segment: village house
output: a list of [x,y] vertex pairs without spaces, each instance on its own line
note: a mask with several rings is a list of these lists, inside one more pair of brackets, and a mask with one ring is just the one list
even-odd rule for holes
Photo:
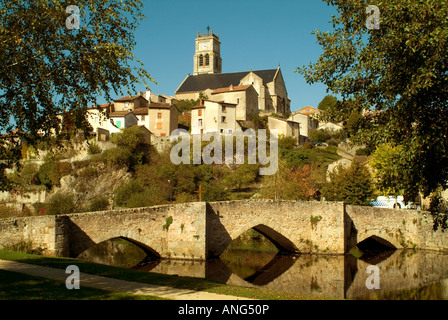
[[272,116],[268,116],[268,126],[270,131],[277,130],[277,138],[284,137],[293,137],[297,146],[300,142],[300,128],[299,123],[288,119],[280,118]]
[[[309,135],[310,131],[318,128],[319,126],[319,122],[312,116],[313,112],[308,111],[307,113],[305,108],[291,114],[288,119],[289,120],[299,123],[300,131],[299,145],[300,144],[311,141],[309,139]],[[305,114],[301,112],[304,110]]]
[[211,96],[212,100],[217,101],[223,101],[231,103],[236,104],[236,120],[241,120],[246,121],[251,120],[253,116],[259,114],[258,105],[258,95],[253,86],[252,85],[236,86],[230,85],[229,87],[217,89],[211,92]]
[[[148,110],[148,118],[145,124],[152,134],[156,136],[170,136],[173,131],[178,128],[178,119],[179,111],[176,105],[167,103],[162,103],[150,102],[147,108]],[[144,118],[141,118],[142,123]]]
[[224,102],[218,102],[210,100],[202,99],[200,101],[200,105],[192,108],[191,113],[191,134],[219,133],[222,134],[232,134],[240,127],[236,120],[236,104]]

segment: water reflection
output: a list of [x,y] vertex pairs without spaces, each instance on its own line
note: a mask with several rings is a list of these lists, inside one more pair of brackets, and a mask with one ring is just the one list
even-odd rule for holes
[[[270,290],[353,299],[448,299],[448,254],[428,251],[399,250],[383,252],[375,257],[367,255],[359,259],[350,254],[344,255],[313,255],[309,254],[293,255],[286,255],[264,248],[257,251],[250,251],[237,248],[229,251],[219,259],[210,261],[150,260],[144,261],[145,253],[135,249],[133,244],[125,244],[123,239],[93,247],[79,257],[99,263],[135,268],[143,271],[191,277],[206,278],[232,285],[261,288]],[[368,275],[365,268],[373,263],[380,269],[380,290],[368,290],[365,285]]]

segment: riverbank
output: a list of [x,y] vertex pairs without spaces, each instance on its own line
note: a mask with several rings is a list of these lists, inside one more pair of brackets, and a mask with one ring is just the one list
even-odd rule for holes
[[[172,288],[217,294],[251,299],[272,300],[334,300],[330,297],[325,297],[302,294],[295,294],[250,288],[231,286],[209,280],[187,277],[171,276],[154,273],[149,273],[131,269],[114,267],[92,263],[77,259],[49,257],[45,256],[29,254],[0,250],[0,259],[65,270],[70,265],[76,265],[82,273],[108,278],[134,282],[142,284],[161,286]],[[40,294],[35,297],[21,297],[16,294],[15,299],[46,299]],[[106,299],[116,299],[129,298],[128,296],[110,295]],[[11,286],[17,285],[16,281],[21,281],[19,276],[19,280],[7,279]],[[74,296],[73,299],[90,299],[85,297],[80,298]],[[92,300],[99,299],[94,294]],[[135,298],[140,299],[137,295]]]

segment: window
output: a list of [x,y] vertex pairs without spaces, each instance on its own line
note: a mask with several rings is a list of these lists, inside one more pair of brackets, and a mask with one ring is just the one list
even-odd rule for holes
[[162,117],[162,113],[158,113],[157,116],[158,119],[161,119]]
[[203,134],[203,129],[202,130],[201,128],[200,133]]
[[162,122],[157,122],[157,129],[160,130],[162,129]]
[[222,106],[222,112],[225,113],[226,111],[226,106]]
[[165,134],[167,133],[161,133],[160,136],[162,136],[162,137],[167,135]]
[[240,100],[238,97],[237,102],[238,105],[240,101]]
[[226,117],[224,116],[221,117],[221,122],[224,123],[226,123]]
[[198,126],[200,126],[201,128],[202,124],[202,119],[198,119]]
[[210,62],[209,54],[206,54],[205,57],[205,66],[209,66]]
[[224,129],[220,129],[220,132],[221,134],[224,133]]
[[295,136],[295,129],[293,127],[292,131],[292,135]]
[[145,121],[145,115],[142,115],[141,117],[141,121]]
[[202,116],[202,109],[198,109],[198,116]]
[[119,128],[123,127],[122,126],[122,122],[120,121],[116,121],[116,126]]
[[202,53],[199,57],[199,66],[203,66],[204,62],[203,61],[203,56]]

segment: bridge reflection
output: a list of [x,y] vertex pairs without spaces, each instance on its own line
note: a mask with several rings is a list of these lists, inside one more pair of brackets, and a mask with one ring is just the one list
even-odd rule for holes
[[[310,294],[337,298],[356,299],[379,299],[383,295],[395,291],[421,288],[436,283],[440,286],[436,299],[448,299],[448,281],[443,279],[448,279],[448,254],[426,251],[396,250],[388,251],[374,257],[369,257],[364,260],[356,258],[350,254],[344,255],[312,255],[308,254],[294,255],[276,255],[262,268],[250,275],[245,274],[239,275],[237,270],[232,270],[232,266],[225,263],[219,259],[199,262],[175,260],[159,260],[151,262],[138,268],[140,270],[174,275],[206,278],[231,285],[260,288],[276,291]],[[368,276],[366,269],[373,261],[380,271],[380,289],[367,289],[365,284]]]

